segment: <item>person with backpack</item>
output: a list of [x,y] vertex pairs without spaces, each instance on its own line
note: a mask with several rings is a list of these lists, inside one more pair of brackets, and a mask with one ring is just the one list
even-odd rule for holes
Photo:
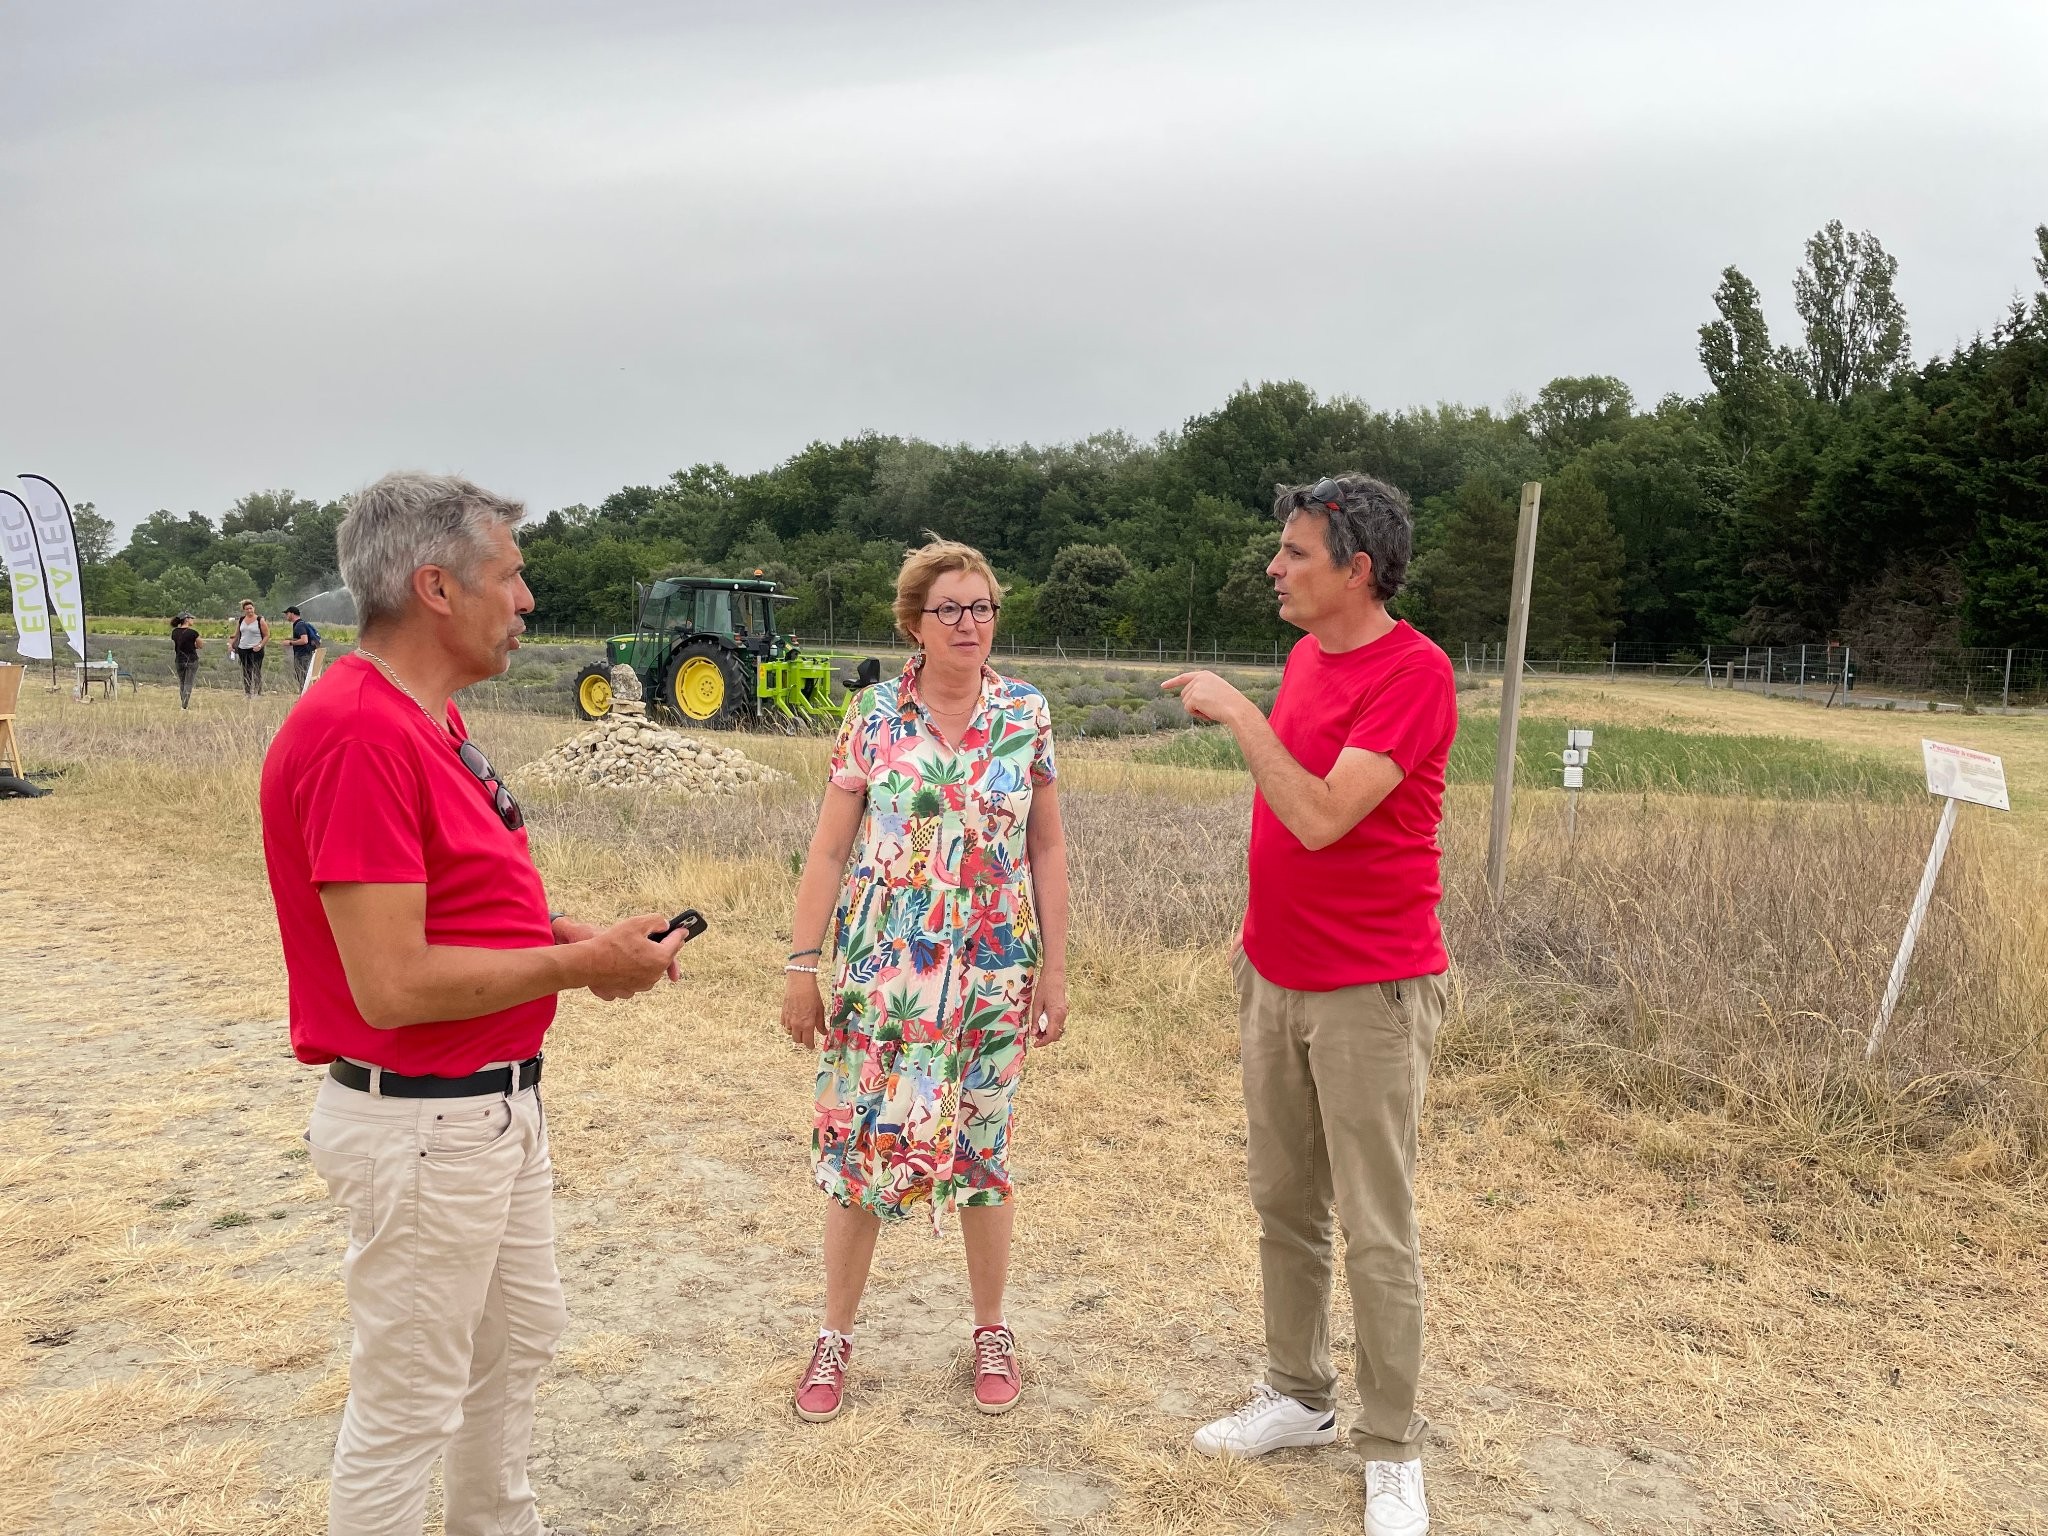
[[269,631],[268,623],[258,612],[254,600],[244,599],[236,625],[233,649],[241,667],[245,696],[253,698],[261,695],[264,653]]
[[285,608],[285,614],[292,622],[289,644],[297,691],[303,693],[310,682],[317,657],[322,645],[320,633],[314,625],[304,619],[299,608],[295,605]]

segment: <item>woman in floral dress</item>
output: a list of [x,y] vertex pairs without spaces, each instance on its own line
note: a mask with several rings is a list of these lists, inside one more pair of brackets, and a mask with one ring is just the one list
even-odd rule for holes
[[[813,1422],[834,1418],[842,1406],[857,1310],[882,1221],[927,1220],[936,1232],[946,1212],[958,1207],[974,1309],[975,1403],[984,1413],[1006,1412],[1020,1396],[1016,1346],[1002,1309],[1015,1204],[1008,1163],[1013,1099],[1028,1049],[1059,1040],[1066,1021],[1067,873],[1048,706],[1039,691],[987,667],[1002,592],[985,557],[965,544],[937,542],[910,552],[899,574],[894,616],[917,653],[898,678],[864,690],[850,703],[796,902],[782,1024],[800,1046],[822,1045],[813,1134],[814,1178],[827,1195],[825,1321],[795,1397],[798,1414]],[[821,964],[829,916],[835,964]],[[819,973],[834,978],[827,1003]]]

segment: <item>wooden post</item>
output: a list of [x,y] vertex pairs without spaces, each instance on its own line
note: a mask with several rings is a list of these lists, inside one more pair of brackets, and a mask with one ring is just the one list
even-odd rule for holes
[[1507,633],[1502,665],[1502,691],[1487,859],[1487,880],[1490,896],[1496,905],[1503,899],[1511,812],[1511,793],[1516,758],[1520,681],[1525,651],[1541,494],[1540,482],[1525,482],[1522,487]]
[[2002,709],[2010,711],[2010,686],[2012,669],[2013,653],[2012,648],[2008,647],[2006,653],[2003,690],[2002,695]]

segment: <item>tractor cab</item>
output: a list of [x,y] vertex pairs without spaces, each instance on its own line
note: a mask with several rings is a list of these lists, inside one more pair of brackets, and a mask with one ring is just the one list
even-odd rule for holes
[[725,728],[771,714],[778,722],[837,718],[845,702],[836,693],[830,657],[801,654],[795,638],[777,629],[777,607],[794,600],[773,582],[758,578],[676,577],[636,587],[638,622],[635,631],[607,641],[607,663],[586,667],[571,686],[578,715],[595,719],[611,711],[611,667],[626,665],[638,676],[649,707],[688,723]]

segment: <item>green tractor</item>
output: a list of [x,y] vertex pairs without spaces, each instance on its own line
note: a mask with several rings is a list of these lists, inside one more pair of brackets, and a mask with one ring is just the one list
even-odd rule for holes
[[[770,580],[684,577],[635,586],[638,628],[607,640],[607,662],[587,665],[571,683],[575,711],[582,719],[604,718],[613,708],[612,667],[626,665],[638,676],[649,709],[701,727],[725,729],[758,723],[789,729],[839,723],[847,698],[834,664],[854,659],[801,650],[795,638],[776,629],[775,605],[794,601]],[[879,678],[879,660],[861,660],[850,682],[860,687]]]

